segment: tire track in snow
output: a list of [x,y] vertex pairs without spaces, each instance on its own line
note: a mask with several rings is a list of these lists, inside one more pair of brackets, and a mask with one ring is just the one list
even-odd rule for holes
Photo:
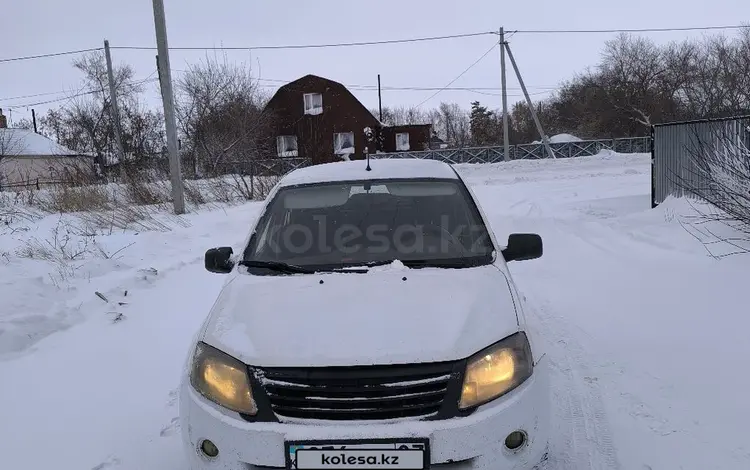
[[553,394],[553,428],[550,445],[550,456],[544,468],[550,470],[620,470],[620,466],[601,392],[597,377],[591,371],[589,364],[589,355],[578,339],[584,332],[573,333],[571,325],[545,305],[532,308],[529,313],[533,321],[538,322],[541,332],[548,344],[548,353],[551,367]]

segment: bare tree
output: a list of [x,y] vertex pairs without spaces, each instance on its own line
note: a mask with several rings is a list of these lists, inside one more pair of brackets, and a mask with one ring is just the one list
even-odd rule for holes
[[[555,111],[542,119],[546,127],[556,132],[568,132],[581,136],[604,138],[648,135],[651,124],[668,121],[750,114],[750,29],[745,29],[736,37],[710,36],[698,41],[688,40],[660,46],[648,39],[624,34],[606,43],[600,62],[597,66],[578,75],[562,85],[547,103]],[[525,116],[514,113],[517,122]]]
[[[96,155],[103,166],[115,163],[115,124],[110,113],[111,100],[108,83],[106,61],[102,51],[85,55],[73,61],[73,66],[83,74],[83,85],[80,91],[72,95],[69,101],[59,108],[51,110],[39,121],[42,133],[68,148],[83,154]],[[114,67],[114,78],[120,114],[119,124],[122,135],[122,141],[127,161],[118,163],[135,167],[159,167],[159,160],[163,160],[164,135],[161,114],[144,107],[140,99],[147,83],[157,80],[152,78],[135,80],[133,68],[127,65],[119,64]]]
[[[397,107],[387,107],[383,107],[383,123],[387,126],[393,126],[415,124],[434,124],[430,112],[414,107],[407,107],[403,106]],[[372,114],[377,117],[380,112],[377,110],[371,110]]]
[[262,113],[266,98],[259,90],[251,74],[251,69],[243,64],[230,64],[226,58],[208,57],[197,65],[192,65],[177,82],[178,100],[178,119],[185,142],[185,152],[190,154],[202,171],[212,175],[228,171],[244,162],[267,157],[275,154],[275,141],[267,134],[269,117]]
[[470,131],[470,120],[468,111],[453,103],[441,103],[438,109],[433,111],[431,115],[433,126],[438,136],[445,140],[451,147],[461,148],[469,146],[471,138]]

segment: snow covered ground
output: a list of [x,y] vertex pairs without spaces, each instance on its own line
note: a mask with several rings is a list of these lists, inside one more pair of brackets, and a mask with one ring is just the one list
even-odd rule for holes
[[[747,332],[750,326],[745,291],[750,265],[746,255],[716,258],[684,227],[694,210],[686,200],[669,200],[656,209],[650,209],[649,155],[604,154],[595,157],[458,166],[473,185],[501,241],[511,232],[536,231],[544,237],[545,255],[539,260],[511,264],[517,284],[537,311],[530,319],[546,336],[553,368],[555,418],[548,469],[750,469],[750,445],[745,438],[750,417]],[[33,221],[18,218],[0,230],[0,468],[16,470],[144,469],[183,470],[182,450],[177,429],[176,387],[190,340],[212,304],[224,278],[204,271],[201,259],[206,248],[230,244],[238,248],[259,208],[256,202],[177,217],[162,215],[152,226],[161,230],[94,232],[76,217],[49,216]],[[707,246],[716,255],[727,248],[718,244]]]

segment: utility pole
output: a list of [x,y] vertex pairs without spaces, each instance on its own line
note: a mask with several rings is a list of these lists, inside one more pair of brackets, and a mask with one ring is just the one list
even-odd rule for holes
[[35,112],[35,111],[32,107],[32,118],[34,133],[38,133],[36,117]]
[[538,131],[542,139],[546,152],[554,159],[556,157],[550,145],[549,140],[543,129],[533,105],[512,52],[506,41],[504,46],[515,72],[525,97],[528,107]]
[[380,74],[378,74],[378,91],[379,111],[379,119],[382,123],[383,117],[382,108],[381,87],[381,81]]
[[509,133],[508,122],[507,96],[506,75],[505,47],[506,43],[505,38],[504,29],[505,28],[501,27],[499,33],[500,38],[501,68],[502,105],[503,119],[503,132],[504,154],[504,161],[510,161]]
[[115,141],[117,149],[117,155],[119,162],[124,162],[125,156],[122,140],[119,111],[117,99],[117,93],[112,64],[109,42],[105,38],[104,45],[107,69],[108,81],[110,93],[110,109],[111,117],[113,121],[115,137]]
[[180,158],[178,149],[175,106],[172,87],[171,73],[168,52],[168,46],[165,15],[163,0],[153,0],[153,7],[158,56],[158,66],[164,111],[167,140],[167,146],[170,162],[170,173],[174,210],[175,214],[184,214],[185,208],[184,193]]

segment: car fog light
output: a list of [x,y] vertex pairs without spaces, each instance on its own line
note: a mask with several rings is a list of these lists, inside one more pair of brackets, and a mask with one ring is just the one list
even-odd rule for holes
[[201,452],[207,457],[213,458],[218,457],[219,451],[216,445],[211,441],[206,439],[201,442],[200,447]]
[[505,446],[510,450],[516,450],[522,447],[526,442],[527,438],[525,432],[521,431],[514,431],[507,436],[505,440]]

